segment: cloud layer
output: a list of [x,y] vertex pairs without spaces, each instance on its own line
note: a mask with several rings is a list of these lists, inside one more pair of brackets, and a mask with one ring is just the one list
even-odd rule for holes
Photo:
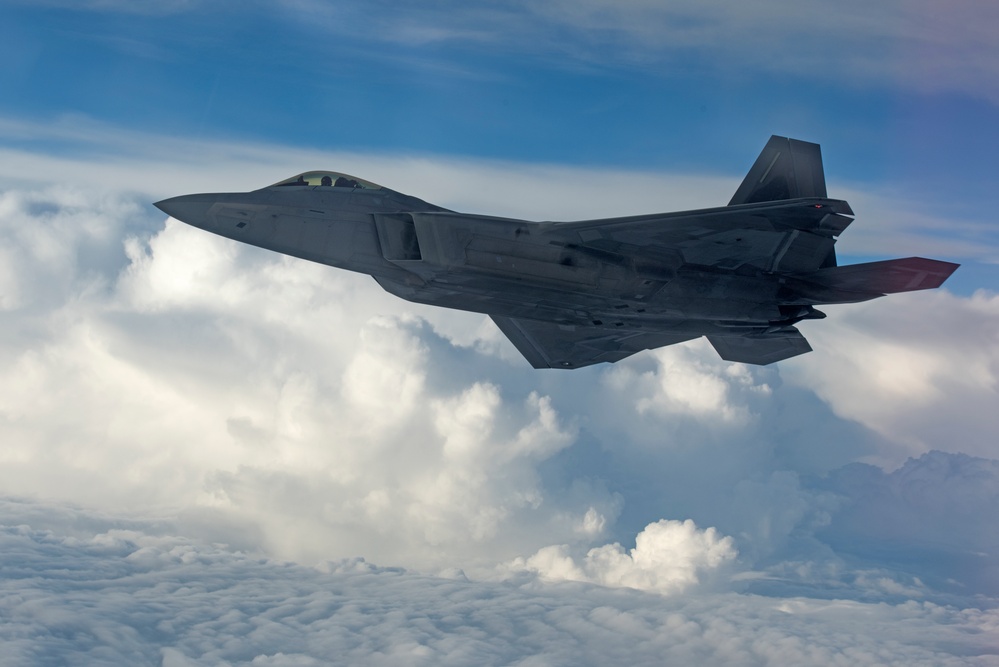
[[[620,364],[568,373],[534,373],[485,317],[409,305],[381,291],[370,279],[235,244],[161,217],[147,201],[206,184],[240,160],[218,144],[219,162],[178,172],[177,162],[149,159],[150,142],[136,140],[132,157],[77,175],[78,161],[36,155],[57,185],[29,184],[0,168],[0,309],[0,490],[34,500],[4,505],[11,605],[3,611],[16,656],[38,654],[53,662],[72,648],[112,664],[126,654],[153,664],[309,664],[331,651],[394,662],[540,662],[598,664],[625,655],[784,664],[972,662],[992,650],[986,640],[999,587],[999,552],[990,523],[999,510],[999,477],[994,446],[999,303],[990,291],[962,297],[943,291],[832,309],[828,320],[804,327],[817,352],[765,369],[723,362],[703,340],[638,355]],[[536,189],[541,181],[581,208],[603,206],[573,169],[423,159],[416,178],[385,156],[365,163],[373,171],[430,189],[430,200],[472,210],[557,218],[557,202]],[[604,174],[634,192],[635,207],[661,208],[640,173]],[[731,190],[725,179],[690,176],[678,185],[690,200]],[[312,154],[292,151],[278,161],[256,161],[261,183],[276,180]],[[506,202],[497,183],[524,187],[524,200]],[[79,562],[80,579],[57,574],[70,562]],[[91,603],[107,614],[83,618],[78,610]],[[358,565],[357,557],[408,572]],[[264,155],[262,148],[241,147],[237,156]],[[570,636],[580,648],[559,654]],[[236,635],[253,638],[241,654]],[[97,589],[115,593],[96,604]],[[91,508],[71,512],[56,502]]]
[[893,604],[773,598],[725,593],[667,599],[633,590],[600,588],[584,584],[544,584],[528,579],[492,583],[468,581],[458,573],[442,579],[374,566],[358,559],[327,563],[311,568],[259,558],[173,536],[168,526],[55,507],[6,500],[0,510],[6,521],[28,519],[48,529],[6,525],[0,531],[0,546],[7,555],[0,582],[0,642],[5,646],[0,664],[161,665],[165,667],[204,665],[319,665],[328,663],[379,665],[604,665],[610,662],[782,665],[995,665],[994,633],[999,623],[995,611],[961,610],[923,602]]

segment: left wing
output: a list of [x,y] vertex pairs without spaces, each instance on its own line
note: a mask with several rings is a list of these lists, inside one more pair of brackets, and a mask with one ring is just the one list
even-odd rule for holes
[[595,328],[585,328],[532,320],[489,315],[500,329],[535,368],[550,368],[573,369],[604,362],[613,363],[638,352],[698,338],[700,335],[626,332]]

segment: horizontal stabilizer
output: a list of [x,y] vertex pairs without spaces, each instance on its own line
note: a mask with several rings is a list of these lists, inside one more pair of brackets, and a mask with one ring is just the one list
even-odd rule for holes
[[765,365],[812,351],[806,339],[793,326],[778,333],[756,336],[706,336],[723,360],[760,365]]
[[816,144],[774,135],[768,142],[731,200],[728,206],[802,198],[827,198],[820,147]]
[[822,269],[801,278],[805,280],[836,289],[874,294],[886,294],[938,288],[960,266],[954,263],[917,257],[833,267]]

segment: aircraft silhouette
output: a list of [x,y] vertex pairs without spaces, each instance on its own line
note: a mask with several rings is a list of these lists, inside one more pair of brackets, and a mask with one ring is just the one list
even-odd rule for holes
[[828,198],[819,145],[773,135],[727,206],[700,210],[570,222],[537,222],[455,212],[343,173],[310,171],[254,192],[184,195],[154,205],[174,218],[228,238],[330,266],[370,274],[386,291],[410,301],[487,314],[535,368],[577,368],[601,362],[615,362],[637,352],[705,336],[724,360],[765,365],[812,350],[795,325],[798,321],[826,317],[815,305],[862,302],[892,293],[938,288],[959,265],[931,259],[911,258],[838,266],[833,244],[854,218],[847,202]]

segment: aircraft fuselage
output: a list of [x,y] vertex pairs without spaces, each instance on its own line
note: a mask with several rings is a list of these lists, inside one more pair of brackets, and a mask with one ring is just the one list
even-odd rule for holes
[[827,198],[818,145],[774,136],[727,207],[576,222],[539,222],[454,212],[375,184],[334,172],[311,172],[253,192],[188,195],[159,202],[157,206],[175,218],[224,237],[329,266],[369,274],[387,291],[409,301],[489,314],[535,367],[573,368],[603,361],[615,361],[638,351],[705,335],[725,359],[765,364],[811,350],[793,324],[801,320],[825,317],[813,305],[864,301],[889,293],[938,287],[958,265],[919,257],[838,267],[833,245],[854,218],[847,202]]
[[[703,333],[708,329],[744,328],[753,324],[765,328],[780,317],[780,276],[762,271],[730,270],[686,264],[679,252],[638,259],[617,253],[586,248],[559,231],[559,224],[453,213],[411,197],[388,192],[316,186],[276,188],[254,192],[193,195],[182,198],[174,217],[219,235],[248,244],[335,267],[372,275],[387,291],[411,301],[476,312],[551,321],[567,325],[665,328]],[[711,212],[692,211],[681,214],[688,217]],[[174,211],[167,201],[162,208]]]

